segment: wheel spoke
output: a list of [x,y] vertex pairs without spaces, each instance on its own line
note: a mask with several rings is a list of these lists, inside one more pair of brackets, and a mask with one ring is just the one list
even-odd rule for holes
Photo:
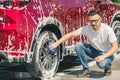
[[42,62],[41,60],[41,64],[44,66],[42,67],[46,66],[48,60],[45,58],[44,58]]
[[[42,62],[39,62],[43,65],[41,66],[46,70],[50,70],[48,71],[53,70],[51,69],[55,66],[57,59],[57,51],[55,54],[51,54],[49,50],[48,49],[49,41],[47,41],[44,45],[43,49],[42,47],[42,52],[40,56],[40,61]],[[40,51],[41,51],[41,50],[40,49]]]
[[120,24],[116,24],[115,27],[114,31],[118,41],[120,47],[120,27],[119,29]]
[[[44,68],[47,70],[51,70],[54,66],[56,62],[56,60],[57,60],[56,57],[49,56],[49,57],[44,57],[42,58],[43,60],[41,60],[42,61],[42,64]],[[47,55],[46,55],[47,56]],[[43,58],[44,58],[44,59]]]
[[51,70],[52,66],[50,65],[52,65],[50,59],[47,64],[47,65],[46,69],[49,70]]

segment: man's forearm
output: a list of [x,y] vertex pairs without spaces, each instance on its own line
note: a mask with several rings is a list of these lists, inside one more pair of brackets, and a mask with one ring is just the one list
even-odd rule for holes
[[76,30],[71,32],[67,34],[66,34],[60,39],[56,42],[59,44],[60,44],[67,40],[72,39],[70,38],[75,37],[79,35],[80,34],[76,31],[78,30]]
[[67,34],[65,34],[62,38],[57,41],[58,44],[60,44],[65,41],[71,38],[72,38],[71,33]]
[[106,58],[114,54],[118,49],[118,45],[117,41],[113,43],[112,46],[108,52],[106,52],[103,56]]

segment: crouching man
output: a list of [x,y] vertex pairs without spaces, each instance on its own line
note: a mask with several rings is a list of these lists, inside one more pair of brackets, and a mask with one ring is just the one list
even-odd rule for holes
[[117,39],[114,32],[111,27],[106,24],[105,24],[101,22],[102,20],[100,13],[96,10],[91,10],[88,14],[88,25],[86,25],[65,35],[60,39],[51,45],[49,46],[54,49],[55,48],[61,44],[63,42],[73,37],[75,37],[81,35],[85,35],[87,37],[88,41],[89,42],[83,43],[81,42],[76,44],[75,48],[76,50],[76,52],[81,63],[83,67],[83,72],[82,74],[78,74],[78,77],[83,77],[90,76],[91,73],[90,68],[87,61],[86,56],[86,55],[94,59],[96,62],[99,68],[104,69],[104,75],[106,76],[111,75],[111,64],[114,59],[114,58],[113,54],[118,50],[118,46]]

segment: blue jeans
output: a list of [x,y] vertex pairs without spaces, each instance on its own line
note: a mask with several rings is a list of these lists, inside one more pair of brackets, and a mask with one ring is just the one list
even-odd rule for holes
[[[91,44],[85,43],[78,43],[78,45],[77,43],[75,47],[76,51],[76,52],[81,63],[83,67],[83,70],[85,70],[89,71],[90,70],[86,56],[86,55],[94,59],[96,57],[103,54],[104,52],[105,54],[105,52],[97,50],[90,45]],[[97,66],[102,69],[108,69],[111,65],[112,61],[114,60],[114,56],[113,55],[100,62],[96,62]]]

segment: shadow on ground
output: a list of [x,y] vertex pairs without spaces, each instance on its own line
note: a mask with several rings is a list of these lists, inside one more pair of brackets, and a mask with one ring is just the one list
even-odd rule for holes
[[[0,80],[37,80],[39,79],[35,79],[31,77],[29,73],[28,73],[25,65],[16,65],[16,63],[14,67],[14,64],[12,64],[8,62],[0,62]],[[80,65],[80,64],[76,56],[67,56],[67,58],[66,56],[62,62],[61,62],[59,67],[58,72],[64,72],[65,69],[72,68],[73,66],[77,66]]]

